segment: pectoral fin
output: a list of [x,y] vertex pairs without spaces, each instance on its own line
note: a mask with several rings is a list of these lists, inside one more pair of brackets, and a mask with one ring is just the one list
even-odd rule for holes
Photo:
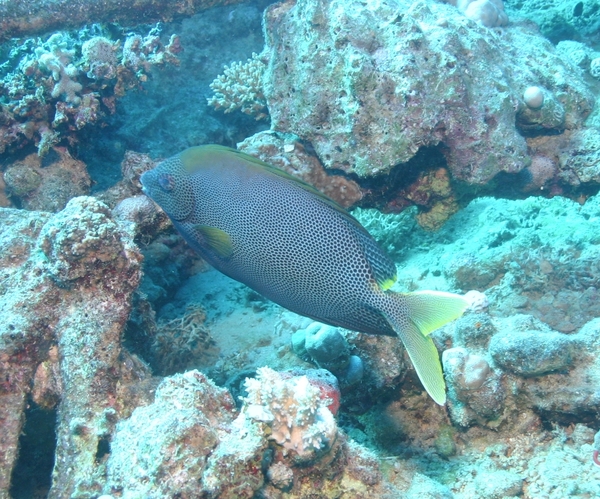
[[233,252],[233,249],[231,239],[228,233],[218,228],[204,225],[196,225],[194,228],[201,234],[207,246],[222,258],[229,258]]

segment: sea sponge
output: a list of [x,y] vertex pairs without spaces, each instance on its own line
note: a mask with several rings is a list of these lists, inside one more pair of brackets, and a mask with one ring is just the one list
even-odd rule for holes
[[349,360],[349,347],[347,342],[344,337],[340,332],[338,328],[317,322],[314,322],[305,329],[305,342],[304,346],[307,352],[318,365],[327,369],[335,373],[335,372],[346,368]]
[[350,350],[348,342],[338,328],[317,322],[313,322],[304,329],[297,330],[292,337],[292,346],[295,353],[306,361],[312,361],[322,368],[327,370],[337,377],[343,386],[349,386],[361,380],[364,373],[364,367],[362,359],[355,355],[350,355]]

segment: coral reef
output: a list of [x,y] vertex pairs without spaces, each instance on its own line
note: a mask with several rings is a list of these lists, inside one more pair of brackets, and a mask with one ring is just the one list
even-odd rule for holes
[[600,323],[597,318],[583,326],[578,333],[569,335],[554,331],[530,316],[516,315],[505,319],[494,318],[491,322],[495,330],[488,338],[487,348],[467,347],[468,342],[458,340],[456,344],[461,346],[444,351],[444,366],[447,373],[451,396],[450,413],[453,420],[459,425],[468,426],[476,422],[494,427],[504,424],[514,424],[513,414],[529,410],[552,416],[555,420],[563,421],[571,417],[580,418],[593,411],[600,405],[600,400],[593,380],[598,376],[598,353],[597,336]]
[[[391,172],[393,167],[407,166],[424,147],[438,148],[447,160],[447,176],[451,179],[442,196],[436,195],[431,184],[420,191],[435,194],[423,205],[430,213],[423,216],[422,225],[438,228],[457,208],[453,185],[458,181],[476,186],[489,185],[501,173],[516,174],[532,162],[528,148],[531,135],[564,136],[563,147],[566,153],[571,150],[569,133],[582,127],[594,104],[593,94],[582,71],[559,53],[528,24],[522,23],[493,31],[457,15],[455,7],[431,2],[382,2],[370,4],[300,0],[276,5],[266,9],[265,21],[267,69],[262,79],[273,132],[292,133],[311,144],[317,157],[327,170],[357,175],[361,184]],[[531,87],[538,87],[544,101],[531,108]],[[569,176],[558,179],[567,185],[572,181]]]
[[198,371],[191,371],[181,375],[167,378],[157,387],[153,404],[135,409],[130,418],[118,423],[111,444],[111,452],[106,464],[107,478],[105,493],[117,493],[122,496],[155,498],[177,495],[184,497],[199,497],[198,481],[206,470],[209,458],[220,441],[218,426],[230,424],[235,414],[235,404],[228,392],[216,386]]
[[141,190],[140,176],[146,171],[155,167],[157,162],[152,160],[149,155],[126,150],[121,165],[121,177],[118,182],[102,192],[98,193],[98,198],[113,208],[121,201],[127,198],[139,195]]
[[216,143],[235,147],[236,143],[268,127],[266,119],[257,121],[252,116],[239,112],[226,114],[221,111],[216,111],[206,103],[206,98],[212,95],[210,84],[231,61],[246,61],[254,52],[260,53],[264,46],[261,25],[263,9],[273,0],[255,0],[250,2],[210,9],[174,24],[164,26],[163,33],[177,32],[185,49],[177,55],[181,64],[166,71],[153,71],[151,77],[144,84],[143,92],[127,92],[119,101],[118,114],[110,122],[111,128],[97,130],[101,135],[103,131],[111,132],[104,137],[105,144],[89,143],[96,152],[84,160],[89,164],[102,163],[97,167],[104,172],[121,159],[117,157],[109,164],[104,153],[106,149],[110,152],[120,147],[152,154],[153,158],[163,158],[171,156],[192,145]]
[[89,124],[96,123],[104,117],[115,112],[115,99],[123,96],[127,89],[138,88],[147,78],[152,66],[179,63],[176,54],[182,50],[178,37],[173,35],[165,46],[161,41],[155,30],[144,38],[138,34],[129,35],[124,41],[121,49],[121,40],[112,41],[103,36],[92,36],[87,39],[63,32],[54,33],[45,41],[29,39],[20,46],[14,41],[9,61],[2,66],[0,85],[0,152],[17,150],[32,142],[36,143],[40,157],[45,155],[51,147],[66,138],[71,145],[77,141],[77,132]]
[[[450,149],[446,157],[454,177],[477,183],[484,183],[499,171],[518,171],[526,157],[525,142],[515,128],[515,103],[520,102],[522,90],[515,94],[513,89],[521,89],[542,78],[550,90],[560,83],[551,76],[560,67],[565,74],[573,73],[570,67],[554,55],[547,42],[522,28],[508,29],[501,38],[492,31],[461,23],[442,5],[419,3],[411,5],[401,20],[374,31],[372,17],[395,19],[393,6],[382,3],[378,10],[338,8],[335,2],[314,11],[311,2],[298,2],[293,8],[271,8],[267,14],[267,50],[272,56],[265,77],[266,95],[275,130],[292,131],[312,143],[325,166],[355,172],[361,176],[385,172],[397,163],[408,161],[420,146],[444,142]],[[311,43],[286,43],[287,37],[296,37],[296,20],[311,16],[318,12],[325,16],[311,32]],[[565,96],[574,103],[586,102],[588,112],[594,100],[581,79],[575,72],[569,81],[574,87]],[[536,60],[539,53],[546,53],[552,61],[539,68],[545,75],[513,70],[518,61]],[[408,63],[401,58],[375,58],[375,47],[385,47],[399,52],[398,39],[407,47],[402,51],[421,62],[417,65]],[[462,80],[463,41],[479,47],[469,55],[477,60],[469,62],[470,86]],[[453,123],[464,125],[470,121],[456,114],[461,112],[480,117],[472,122],[473,131],[461,135],[453,133]],[[478,138],[484,133],[486,145],[480,153],[467,137],[476,129]],[[511,143],[515,149],[513,157],[495,151],[498,143]],[[466,105],[451,106],[455,100],[461,101],[466,92],[470,92]],[[304,99],[301,89],[308,89],[319,98]],[[467,172],[463,169],[471,162],[482,165],[475,171]],[[324,50],[342,42],[345,36],[345,50]],[[304,71],[301,60],[311,61],[312,71]],[[427,68],[428,78],[422,78],[413,73]],[[389,133],[398,127],[397,123],[405,123],[402,133]],[[355,145],[351,147],[347,135],[350,129],[353,133]],[[493,122],[486,120],[485,106],[494,116]],[[372,51],[365,50],[369,42],[364,36],[371,36]],[[355,60],[353,68],[346,68],[344,61]],[[577,114],[581,112],[565,102],[565,106]],[[428,87],[418,90],[411,87],[418,83]],[[585,114],[579,114],[573,121],[581,122]],[[372,123],[361,133],[361,123]],[[436,129],[434,122],[444,122],[444,127]],[[434,37],[443,37],[445,43],[434,42]],[[292,78],[298,91],[291,92]],[[329,75],[318,71],[327,68]],[[446,67],[438,61],[449,61]],[[414,122],[419,129],[409,127]],[[340,33],[332,38],[329,33]],[[314,44],[321,49],[315,52]]]
[[[397,231],[399,220],[409,215],[378,215],[369,222],[391,246],[402,248],[401,285],[406,289],[453,281],[463,287],[476,285],[487,293],[471,293],[472,311],[434,336],[438,345],[445,345],[443,359],[449,390],[448,410],[428,403],[398,339],[345,332],[345,356],[360,355],[365,373],[356,385],[343,387],[342,398],[331,375],[301,368],[281,373],[265,368],[245,383],[247,390],[239,413],[231,395],[196,370],[162,379],[159,389],[146,366],[122,347],[122,333],[139,276],[140,255],[131,243],[137,221],[112,222],[110,209],[92,198],[74,198],[60,214],[3,209],[3,298],[8,319],[1,336],[3,422],[6,429],[0,442],[5,451],[0,483],[4,494],[10,486],[10,472],[18,462],[19,436],[27,403],[56,412],[58,420],[54,476],[49,496],[163,497],[172,494],[226,498],[253,496],[303,498],[318,488],[323,497],[428,497],[480,498],[517,494],[527,498],[550,497],[553,489],[566,496],[592,462],[597,421],[598,334],[600,326],[593,292],[596,233],[586,229],[600,217],[598,197],[591,197],[583,207],[562,198],[515,201],[480,199],[457,214],[437,233],[424,232],[412,223],[412,230]],[[209,287],[199,301],[211,313],[210,324],[199,305],[170,320],[164,312],[157,323],[166,326],[160,352],[168,353],[170,333],[185,338],[179,327],[199,332],[208,324],[218,346],[232,343],[232,334],[221,326],[230,319],[219,307],[242,310],[227,327],[239,329],[243,319],[244,352],[235,349],[221,353],[241,360],[222,365],[236,373],[262,360],[251,355],[267,345],[281,364],[302,365],[281,343],[265,344],[268,320],[258,319],[263,334],[256,334],[245,311],[257,305],[228,291],[222,305]],[[544,312],[534,319],[539,295],[528,278],[515,278],[517,262],[526,273],[543,272],[543,291],[553,295],[555,307],[578,303],[575,317]],[[157,269],[176,256],[176,237],[165,233],[144,250]],[[577,239],[581,259],[534,260],[550,237],[557,253]],[[287,315],[275,335],[289,342],[289,331],[307,329],[307,321]],[[576,278],[578,295],[564,295],[566,277]],[[579,492],[596,495],[600,482],[591,478]],[[363,445],[390,454],[386,459],[369,452]],[[431,262],[445,262],[446,270],[439,271]],[[343,430],[331,415],[339,410]],[[214,283],[214,274],[196,275]],[[368,210],[361,210],[360,217],[368,222]],[[171,349],[172,370],[178,353]],[[196,362],[207,352],[199,347]],[[198,300],[197,288],[187,291]],[[480,219],[478,227],[465,221]]]
[[[266,50],[245,63],[234,63],[213,84],[212,106],[243,113],[218,113],[203,104],[213,78],[226,61],[241,60],[260,50],[258,25],[258,12],[267,2],[206,13],[176,26],[189,50],[182,54],[178,37],[160,37],[160,28],[121,36],[100,27],[7,43],[0,85],[0,203],[25,209],[0,209],[0,422],[0,497],[98,498],[141,497],[300,499],[334,497],[343,499],[450,498],[458,499],[599,497],[600,401],[600,232],[599,110],[590,113],[599,84],[600,52],[580,41],[596,40],[597,2],[507,2],[508,24],[500,0],[442,2],[289,0],[271,6],[265,16]],[[372,336],[318,324],[285,311],[211,269],[191,252],[162,211],[140,192],[139,176],[156,165],[154,158],[171,155],[191,143],[215,141],[232,145],[246,137],[238,148],[312,184],[353,212],[398,264],[397,292],[424,289],[467,291],[472,308],[462,318],[431,335],[441,354],[448,390],[447,407],[430,404],[398,338]],[[19,3],[0,6],[1,35],[49,27],[31,2],[32,15],[17,26],[1,12],[19,13]],[[147,9],[148,17],[199,8],[200,2],[185,3]],[[99,188],[89,157],[103,158],[113,169]],[[474,197],[480,190],[513,197],[546,195],[513,201]],[[186,66],[162,74],[153,68],[185,58]],[[533,18],[558,46],[554,49],[525,18]],[[97,11],[70,9],[73,22]],[[256,116],[273,120],[269,131],[254,122]],[[107,122],[111,126],[91,132],[87,124]],[[404,213],[386,214],[367,207],[377,206]],[[61,2],[46,6],[49,18]],[[153,157],[127,150],[152,150]],[[143,86],[147,93],[126,92]]]
[[49,51],[41,47],[36,50],[36,55],[40,69],[51,72],[55,83],[50,95],[54,98],[58,98],[64,96],[64,100],[75,105],[79,104],[81,99],[77,94],[82,91],[83,86],[72,78],[77,77],[79,70],[71,63],[76,50],[67,48],[68,42],[61,34],[55,33],[46,41]]
[[[579,183],[600,185],[600,160],[599,156],[600,146],[600,131],[596,128],[589,128],[576,131],[572,136],[572,148],[568,151],[561,151],[559,158],[560,169],[563,174],[573,178],[573,183]],[[568,175],[571,173],[575,175]]]
[[52,488],[48,497],[58,497],[95,490],[93,479],[98,449],[121,408],[116,402],[117,395],[135,374],[135,365],[120,348],[121,335],[130,310],[132,293],[139,283],[141,256],[128,235],[112,222],[108,208],[91,197],[79,197],[70,201],[62,212],[54,214],[3,209],[0,214],[2,218],[2,306],[5,318],[0,326],[1,417],[4,422],[2,462],[0,469],[0,492],[6,496],[17,454],[19,433],[30,394],[41,405],[57,404],[56,454]]
[[323,497],[335,494],[357,499],[366,497],[366,487],[383,498],[394,496],[395,489],[381,477],[377,461],[367,451],[356,444],[348,442],[320,397],[320,391],[311,385],[306,377],[286,376],[267,368],[259,369],[257,378],[245,380],[248,394],[238,415],[230,394],[195,370],[164,379],[157,389],[154,404],[134,410],[130,418],[117,424],[106,466],[108,479],[103,493],[126,497],[157,498],[175,494],[184,497],[204,497],[228,499],[249,498],[259,494],[265,497],[279,497],[283,491],[289,499],[305,497],[306,491],[322,488]]
[[14,162],[7,167],[3,174],[7,192],[13,202],[24,209],[56,212],[64,208],[68,201],[74,197],[89,194],[91,183],[85,164],[71,157],[67,149],[57,147],[53,148],[54,154],[50,154],[43,160],[36,154],[30,154],[22,160]]

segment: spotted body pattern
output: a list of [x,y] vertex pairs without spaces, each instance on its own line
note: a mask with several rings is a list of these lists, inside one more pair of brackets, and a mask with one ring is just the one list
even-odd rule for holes
[[445,403],[445,387],[437,350],[428,335],[432,330],[462,314],[466,304],[463,298],[449,293],[429,292],[402,294],[385,291],[395,282],[395,266],[364,228],[343,209],[308,185],[252,157],[221,146],[202,146],[189,149],[165,161],[142,176],[143,191],[160,205],[189,244],[217,269],[232,278],[242,282],[283,307],[325,323],[367,333],[400,336],[405,345],[423,383],[436,402]]

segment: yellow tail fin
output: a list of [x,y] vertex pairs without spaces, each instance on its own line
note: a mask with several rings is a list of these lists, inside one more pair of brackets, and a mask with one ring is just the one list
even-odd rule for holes
[[436,329],[462,315],[468,305],[468,301],[464,297],[454,294],[435,291],[420,291],[407,294],[388,293],[391,299],[391,308],[386,315],[390,323],[402,341],[409,355],[417,373],[424,387],[436,403],[444,405],[446,401],[445,381],[438,352],[429,334]]

